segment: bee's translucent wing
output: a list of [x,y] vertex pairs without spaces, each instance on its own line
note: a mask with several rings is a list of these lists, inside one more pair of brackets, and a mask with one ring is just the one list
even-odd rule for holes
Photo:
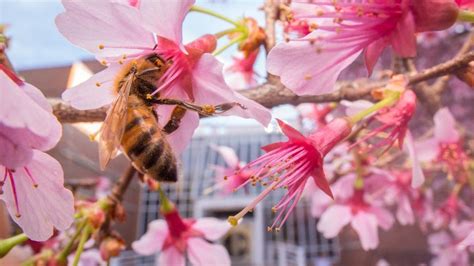
[[100,130],[99,151],[99,160],[101,169],[104,170],[109,161],[117,155],[125,129],[128,103],[128,99],[130,92],[133,79],[132,74],[124,83],[117,97],[112,104],[107,113],[107,115]]

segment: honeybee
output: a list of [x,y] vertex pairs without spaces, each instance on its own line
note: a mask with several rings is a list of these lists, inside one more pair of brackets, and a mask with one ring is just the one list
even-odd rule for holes
[[[120,147],[138,171],[158,181],[168,181],[173,182],[177,181],[177,162],[170,145],[166,139],[166,135],[171,133],[178,128],[180,122],[187,110],[197,111],[201,116],[208,116],[226,111],[237,105],[243,108],[246,108],[238,103],[226,103],[214,106],[210,105],[201,106],[174,99],[162,99],[158,97],[150,97],[151,93],[156,90],[156,85],[160,79],[173,62],[165,60],[157,54],[151,54],[132,61],[123,67],[115,79],[114,90],[117,95],[107,112],[104,122],[100,130],[99,149],[99,157],[101,169],[104,170],[109,161],[117,155]],[[161,129],[158,123],[158,117],[154,110],[154,104],[176,105],[167,124]]]

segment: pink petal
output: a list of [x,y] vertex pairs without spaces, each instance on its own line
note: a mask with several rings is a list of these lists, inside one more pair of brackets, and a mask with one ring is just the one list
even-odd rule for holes
[[415,28],[415,24],[413,16],[410,12],[406,12],[403,18],[398,23],[396,28],[391,37],[391,43],[393,48],[398,55],[402,57],[412,57],[416,56],[416,41]]
[[328,195],[324,193],[320,190],[316,190],[316,191],[312,193],[311,213],[313,217],[320,217],[328,207],[333,201]]
[[[181,120],[180,125],[177,130],[168,135],[167,139],[173,150],[178,157],[185,149],[191,140],[194,133],[199,124],[199,115],[195,112],[187,111],[185,115]],[[162,105],[155,108],[158,115],[158,119],[159,123],[162,127],[169,121],[174,106],[166,106]]]
[[280,147],[286,143],[287,142],[274,142],[276,143],[272,143],[261,147],[262,150],[266,152],[269,152]]
[[[341,71],[353,62],[361,52],[363,47],[357,48],[360,43],[354,43],[321,41],[317,47],[321,47],[321,52],[316,51],[316,45],[312,45],[308,42],[304,41],[296,41],[287,43],[280,43],[269,52],[267,63],[267,69],[269,73],[279,76],[282,83],[296,94],[301,95],[317,95],[327,93],[333,91],[335,83]],[[305,38],[313,38],[317,37],[319,33],[315,31]]]
[[373,205],[370,209],[371,214],[373,214],[377,220],[378,225],[385,230],[386,230],[390,229],[393,225],[394,221],[394,219],[391,213],[388,211],[382,208],[374,206]]
[[162,251],[158,256],[158,264],[156,265],[164,265],[181,266],[185,266],[185,259],[184,254],[181,253],[173,246],[170,247]]
[[316,167],[313,172],[312,176],[318,188],[326,194],[332,199],[334,199],[334,197],[326,177],[324,171],[322,167]]
[[410,204],[409,198],[405,195],[401,195],[398,199],[398,206],[396,214],[397,219],[401,225],[409,225],[414,224],[415,220],[413,210]]
[[377,227],[377,219],[373,215],[362,212],[359,212],[354,218],[351,223],[351,225],[358,235],[361,242],[362,248],[367,251],[368,250],[374,249],[378,246],[379,242]]
[[306,137],[297,130],[283,121],[279,119],[276,119],[279,125],[279,126],[283,133],[284,134],[291,140],[296,140],[305,141],[306,139]]
[[205,53],[197,63],[193,71],[193,92],[196,103],[203,104],[219,104],[235,102],[240,103],[247,108],[243,109],[237,106],[223,113],[224,116],[233,115],[239,116],[245,118],[251,118],[256,120],[266,127],[271,119],[271,114],[268,109],[253,101],[242,96],[238,93],[232,90],[225,82],[223,76],[223,65],[213,56]]
[[238,157],[234,150],[232,148],[225,146],[214,146],[210,146],[219,153],[223,158],[226,163],[230,168],[234,168],[234,169],[238,167],[240,162]]
[[[64,188],[63,172],[59,163],[53,158],[47,154],[35,150],[31,162],[27,167],[36,182],[39,186],[35,188],[33,182],[24,169],[16,169],[14,176],[14,180],[18,199],[19,209],[21,217],[15,217],[16,212],[11,183],[8,178],[3,188],[4,194],[0,196],[0,199],[4,200],[12,219],[22,228],[24,232],[31,240],[40,241],[44,241],[51,237],[55,228],[61,231],[66,230],[72,223],[74,219],[74,199],[72,193],[68,190]],[[0,173],[4,171],[3,167],[0,167]]]
[[384,38],[380,38],[380,39],[368,45],[364,52],[364,57],[369,76],[373,73],[373,69],[378,59],[387,45],[388,45],[388,41]]
[[139,9],[146,24],[145,27],[159,36],[166,38],[181,46],[181,49],[184,51],[182,44],[182,28],[184,19],[190,8],[194,4],[195,0],[182,0],[178,1],[160,0],[141,0]]
[[349,174],[342,177],[333,184],[332,189],[333,192],[337,199],[345,199],[349,198],[353,195],[354,191],[354,184],[353,186],[356,177],[355,174]]
[[197,219],[197,221],[193,224],[192,228],[203,233],[205,238],[211,241],[217,240],[225,234],[226,234],[230,227],[229,223],[227,221],[221,220],[214,218],[209,218],[203,218]]
[[437,158],[439,150],[439,143],[437,139],[436,138],[432,138],[422,141],[421,141],[415,144],[415,146],[417,153],[417,158],[421,161],[425,162],[429,162],[434,160]]
[[434,134],[437,140],[441,142],[457,142],[459,139],[459,134],[456,129],[456,121],[451,113],[447,107],[446,107],[437,111],[434,117]]
[[342,103],[341,104],[346,107],[345,113],[347,116],[351,116],[356,114],[357,113],[370,107],[374,104],[373,103],[369,101],[365,100],[361,100],[353,101],[354,102],[344,100],[340,102]]
[[[95,109],[111,103],[115,97],[113,92],[114,78],[123,66],[115,63],[110,65],[104,70],[96,74],[84,82],[74,87],[65,90],[62,95],[62,99],[67,102],[73,107],[80,110]],[[97,84],[101,84],[98,88]]]
[[468,248],[466,247],[474,246],[474,229],[473,231],[469,233],[467,237],[459,243],[458,244],[456,247],[458,250],[464,250]]
[[192,265],[203,266],[220,266],[231,265],[231,261],[228,252],[222,245],[212,244],[200,238],[192,238],[188,240],[188,257]]
[[31,161],[33,155],[33,151],[30,147],[22,146],[24,145],[19,145],[7,137],[10,134],[3,135],[4,130],[2,129],[4,128],[0,123],[0,165],[2,165],[12,169],[23,166],[27,164]]
[[55,117],[52,114],[46,111],[24,92],[22,88],[17,85],[11,80],[7,76],[3,71],[0,71],[0,84],[3,84],[0,88],[1,95],[0,100],[0,123],[8,127],[26,129],[31,132],[31,133],[40,137],[47,137],[50,132],[50,123],[45,123],[45,121],[49,121]]
[[42,90],[40,90],[34,86],[28,83],[24,83],[21,87],[22,90],[37,104],[45,110],[50,113],[52,112],[52,108],[48,101],[41,91]]
[[425,181],[425,177],[420,163],[418,159],[418,154],[410,131],[407,131],[407,133],[405,137],[404,146],[405,148],[408,152],[409,158],[411,159],[412,169],[412,178],[411,185],[413,188],[417,188],[421,186],[424,182]]
[[338,235],[342,228],[350,222],[352,218],[351,210],[348,206],[342,205],[336,205],[331,206],[322,214],[317,226],[318,231],[319,231],[327,238],[332,238]]
[[[58,15],[55,21],[59,32],[67,38],[72,43],[93,53],[97,56],[103,57],[110,56],[121,56],[125,54],[135,54],[142,51],[144,47],[151,50],[155,44],[153,34],[142,27],[141,19],[141,15],[138,9],[131,6],[109,1],[81,1],[63,0],[62,2],[66,11]],[[99,49],[99,45],[107,46],[103,49]],[[108,47],[128,47],[126,48],[106,48]],[[158,18],[155,14],[152,18]]]
[[159,252],[162,250],[163,244],[168,234],[168,228],[166,222],[163,220],[156,220],[151,222],[148,226],[148,230],[141,238],[137,240],[132,243],[132,247],[135,252],[142,255],[151,255]]

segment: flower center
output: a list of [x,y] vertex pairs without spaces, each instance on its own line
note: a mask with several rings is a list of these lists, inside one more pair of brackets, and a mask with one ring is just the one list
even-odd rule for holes
[[467,157],[462,148],[459,142],[452,143],[441,143],[439,146],[438,160],[446,164],[452,174],[458,173],[464,171],[464,167]]
[[[280,211],[272,226],[267,228],[269,231],[273,230],[277,223],[281,225],[286,221],[302,193],[304,185],[314,169],[321,165],[321,159],[319,154],[310,144],[287,142],[281,146],[271,151],[245,166],[235,174],[238,175],[243,171],[249,171],[253,172],[249,179],[236,188],[236,191],[250,182],[254,187],[258,183],[267,188],[261,193],[247,206],[235,216],[230,216],[228,220],[232,225],[236,225],[238,221],[247,213],[253,210],[257,204],[265,198],[270,192],[280,188],[289,190],[272,210],[275,213]],[[278,232],[280,227],[275,227]],[[286,214],[284,217],[285,212],[281,210],[286,210]]]

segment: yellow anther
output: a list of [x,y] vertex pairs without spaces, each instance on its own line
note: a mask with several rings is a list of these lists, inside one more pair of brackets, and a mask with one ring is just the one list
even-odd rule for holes
[[146,97],[146,99],[150,100],[151,99],[154,97],[150,94],[147,94]]
[[122,58],[124,61],[127,57],[127,55],[125,53],[123,56],[122,54]]
[[307,73],[304,77],[305,80],[311,80],[312,79],[312,75],[308,74]]
[[225,175],[223,179],[226,180],[229,178],[226,176]]
[[214,114],[215,112],[215,107],[212,105],[206,105],[208,104],[202,106],[202,108],[203,112],[207,114]]
[[101,86],[101,83],[100,82],[96,82],[96,86],[99,87]]
[[280,227],[276,227],[275,230],[275,232],[278,232],[276,233],[280,232],[281,228]]
[[107,61],[106,60],[102,60],[100,63],[103,65],[107,65]]
[[99,44],[98,48],[101,50],[104,49],[104,45],[103,44]]
[[273,231],[272,227],[268,226],[267,227],[267,232],[272,232]]
[[237,226],[238,222],[238,219],[237,218],[233,216],[229,216],[227,220],[228,220],[229,223],[233,226]]
[[275,213],[277,212],[277,208],[276,207],[272,207],[271,210],[274,214]]
[[123,64],[124,63],[123,60],[119,60],[118,62],[119,64]]

